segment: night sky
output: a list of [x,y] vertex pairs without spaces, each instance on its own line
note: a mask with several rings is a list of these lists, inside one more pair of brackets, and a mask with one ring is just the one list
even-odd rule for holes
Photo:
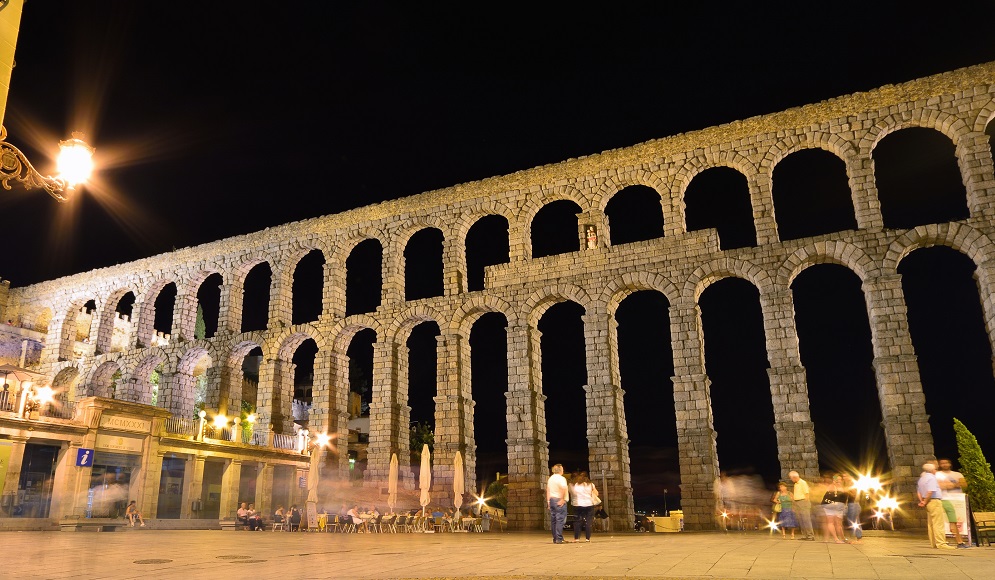
[[[286,223],[603,151],[994,60],[995,46],[987,29],[975,28],[990,13],[971,3],[946,4],[943,11],[961,18],[930,18],[921,11],[842,3],[743,3],[719,8],[710,3],[619,3],[579,9],[575,2],[555,8],[489,3],[467,5],[207,2],[181,5],[156,2],[26,0],[5,121],[10,141],[25,150],[43,173],[52,172],[47,145],[82,129],[96,149],[100,171],[85,194],[63,206],[40,192],[6,191],[0,200],[7,243],[0,276],[20,286]],[[912,328],[938,453],[956,456],[950,417],[960,417],[978,436],[990,456],[995,453],[995,428],[983,423],[972,401],[993,399],[992,363],[968,260],[942,248],[919,252],[903,267]],[[803,362],[808,370],[820,452],[837,447],[839,457],[878,453],[881,444],[872,440],[879,420],[867,324],[859,280],[847,270],[827,268],[795,282],[796,307]],[[777,478],[759,303],[751,285],[727,279],[702,298],[709,375],[712,379],[720,462],[729,470]],[[675,494],[677,483],[667,302],[656,295],[636,295],[619,310],[619,337],[638,507],[656,506],[663,487]],[[563,303],[544,318],[545,353],[564,392],[547,392],[559,409],[550,425],[550,446],[570,462],[572,441],[583,436],[583,404],[569,386],[584,383],[578,307]],[[478,434],[482,471],[501,470],[501,438]],[[502,406],[499,369],[505,356],[491,348],[490,372],[478,378],[499,383],[481,398]],[[485,320],[480,333],[490,346],[503,330],[499,322]]]

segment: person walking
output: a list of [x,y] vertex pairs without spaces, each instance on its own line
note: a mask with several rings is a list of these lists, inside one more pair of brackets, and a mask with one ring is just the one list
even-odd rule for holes
[[942,493],[935,474],[936,466],[932,463],[926,463],[922,465],[923,470],[917,483],[917,493],[919,500],[919,506],[926,508],[928,519],[928,531],[931,547],[941,549],[956,549],[946,542],[946,518],[942,503]]
[[568,485],[563,473],[563,464],[555,464],[552,468],[552,473],[547,481],[546,492],[547,508],[550,513],[550,523],[554,544],[564,544],[562,532],[565,523],[567,508],[567,501],[569,497]]
[[843,520],[846,514],[848,497],[842,483],[842,475],[834,474],[831,478],[827,490],[823,496],[821,504],[825,514],[825,542],[829,542],[830,538],[836,543],[846,543],[843,528]]
[[778,491],[774,493],[772,500],[774,506],[775,520],[782,533],[782,538],[787,539],[786,531],[790,528],[791,534],[790,539],[795,540],[795,529],[799,526],[793,510],[793,505],[791,493],[789,492],[787,483],[782,481],[778,485]]
[[852,538],[848,540],[844,539],[850,543],[855,544],[862,542],[862,531],[861,516],[862,508],[860,502],[860,493],[852,476],[848,473],[843,473],[843,480],[847,495],[847,509],[845,527],[852,530]]
[[955,495],[962,500],[961,495],[963,493],[964,479],[961,473],[952,470],[952,465],[950,459],[942,458],[938,460],[938,470],[935,474],[938,484],[941,490],[942,505],[958,548],[968,548],[961,535],[955,507],[952,501]]
[[596,502],[600,503],[597,490],[585,471],[580,471],[575,478],[570,487],[571,502],[575,509],[574,533],[573,543],[579,542],[580,531],[582,526],[585,534],[585,541],[590,543],[594,508]]
[[798,521],[801,532],[805,535],[801,540],[814,541],[815,539],[811,516],[810,490],[807,482],[801,478],[797,471],[789,471],[789,477],[793,483],[792,494],[792,502],[793,510]]

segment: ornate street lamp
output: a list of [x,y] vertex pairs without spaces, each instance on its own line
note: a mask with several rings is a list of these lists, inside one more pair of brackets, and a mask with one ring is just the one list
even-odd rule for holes
[[197,440],[203,441],[204,439],[206,416],[207,414],[205,410],[201,409],[198,413],[199,420],[198,435]]
[[21,150],[6,141],[6,129],[0,125],[0,185],[7,190],[12,189],[9,181],[13,179],[22,183],[26,189],[42,188],[51,196],[61,203],[68,201],[69,197],[76,187],[88,179],[93,169],[93,148],[83,140],[83,133],[73,131],[72,138],[59,143],[60,151],[57,161],[59,176],[44,176],[37,171]]

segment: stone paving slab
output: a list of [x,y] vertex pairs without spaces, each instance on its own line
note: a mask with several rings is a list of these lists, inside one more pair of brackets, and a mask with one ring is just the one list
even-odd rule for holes
[[51,580],[72,578],[116,580],[138,578],[201,580],[227,578],[401,579],[458,578],[524,579],[619,578],[717,579],[721,578],[792,579],[981,579],[995,578],[995,548],[985,547],[944,551],[929,548],[926,536],[880,532],[856,546],[784,540],[762,533],[596,534],[590,543],[553,545],[548,534],[536,532],[469,534],[355,534],[153,530],[144,529],[102,533],[0,532],[3,553],[0,577]]

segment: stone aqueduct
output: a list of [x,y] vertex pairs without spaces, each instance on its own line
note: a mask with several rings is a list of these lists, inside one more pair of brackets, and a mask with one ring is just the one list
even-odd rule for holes
[[[120,371],[115,398],[151,403],[150,371],[163,364],[158,405],[186,417],[193,411],[193,365],[206,354],[210,356],[208,407],[224,409],[239,405],[242,356],[258,346],[263,352],[258,398],[260,421],[287,432],[293,386],[291,358],[296,347],[309,337],[318,345],[310,425],[347,441],[349,342],[360,330],[375,330],[373,397],[366,483],[386,481],[391,454],[409,448],[405,341],[414,326],[428,319],[439,324],[434,477],[437,489],[448,489],[455,451],[465,454],[466,481],[475,482],[474,408],[468,337],[474,322],[487,312],[498,312],[507,320],[508,372],[507,406],[510,522],[518,528],[542,527],[544,487],[549,469],[538,322],[549,306],[569,300],[582,306],[586,350],[589,468],[608,473],[609,512],[633,514],[627,435],[613,315],[622,298],[641,289],[661,292],[669,302],[683,509],[688,527],[707,528],[715,524],[717,457],[697,298],[710,284],[727,277],[744,278],[760,290],[779,463],[815,476],[818,468],[804,367],[800,359],[789,283],[814,263],[835,263],[852,270],[861,279],[873,341],[874,366],[888,451],[898,480],[907,485],[915,478],[914,467],[934,452],[897,266],[906,254],[921,246],[946,245],[973,259],[990,340],[995,316],[995,175],[986,127],[995,114],[995,62],[772,114],[279,227],[9,291],[5,317],[15,317],[47,333],[40,368],[57,383],[72,385],[70,396],[104,395],[110,373]],[[954,146],[970,214],[967,219],[900,229],[885,228],[875,182],[874,148],[885,135],[911,127],[929,128],[947,137]],[[772,197],[771,171],[783,158],[809,147],[828,151],[844,161],[858,229],[781,242]],[[687,231],[682,195],[697,173],[723,165],[746,175],[757,238],[757,246],[722,251],[716,229]],[[658,192],[665,229],[657,239],[613,245],[605,207],[616,193],[637,184]],[[443,233],[444,293],[437,297],[405,301],[404,250],[413,233],[432,227]],[[345,316],[346,260],[358,243],[375,238],[383,246],[381,306],[372,313]],[[465,241],[469,229],[482,217],[496,214],[508,220],[509,262],[486,268],[484,291],[468,291]],[[578,204],[578,251],[534,259],[530,242],[534,215],[548,203],[566,199]],[[291,325],[292,281],[297,261],[315,249],[324,255],[323,311],[316,322]],[[246,272],[265,261],[272,271],[267,330],[241,334],[239,326]],[[218,332],[210,339],[194,340],[198,287],[213,272],[224,277]],[[152,346],[155,299],[169,282],[178,288],[169,344]],[[117,303],[129,291],[135,296],[132,334],[124,351],[109,349]],[[93,354],[75,355],[75,314],[91,299],[96,307],[91,335]],[[589,248],[585,233],[588,224],[596,228],[599,240]],[[338,469],[348,469],[346,453],[338,453]],[[632,518],[617,517],[614,524],[623,529]]]

